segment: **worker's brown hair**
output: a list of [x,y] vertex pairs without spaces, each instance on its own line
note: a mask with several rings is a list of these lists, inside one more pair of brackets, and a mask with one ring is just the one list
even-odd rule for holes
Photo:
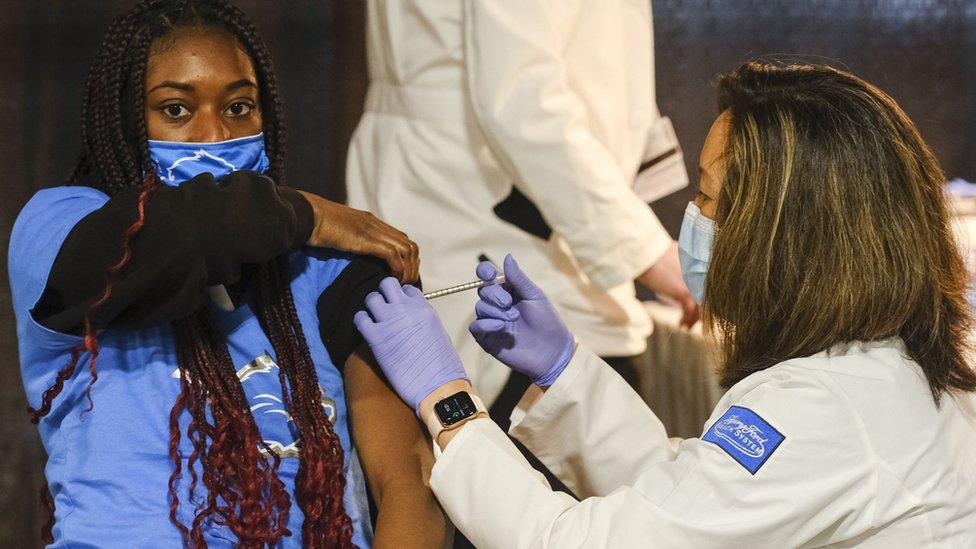
[[943,170],[911,121],[888,94],[854,75],[826,66],[750,62],[721,77],[719,84],[719,107],[731,116],[724,153],[725,179],[718,197],[716,219],[719,224],[704,296],[706,325],[720,337],[723,353],[723,385],[727,387],[753,373],[793,358],[816,354],[843,343],[901,337],[911,358],[921,366],[937,405],[946,390],[976,391],[976,375],[966,361],[971,316],[966,299],[968,274],[953,236]]

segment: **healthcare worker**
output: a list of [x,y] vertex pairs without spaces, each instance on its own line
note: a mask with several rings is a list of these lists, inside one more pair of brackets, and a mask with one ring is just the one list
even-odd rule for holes
[[[585,346],[576,343],[547,298],[510,257],[505,260],[505,285],[482,288],[472,332],[487,352],[536,381],[514,414],[511,432],[583,500],[550,490],[495,424],[485,419],[464,371],[434,313],[415,288],[387,280],[355,319],[394,388],[425,420],[441,451],[430,484],[451,519],[479,548],[571,547],[976,547],[976,375],[967,360],[971,314],[965,302],[967,276],[951,232],[942,170],[912,123],[888,95],[848,73],[822,66],[749,63],[720,79],[721,109],[702,150],[700,192],[688,207],[680,238],[684,279],[703,304],[705,323],[722,340],[722,379],[728,390],[697,439],[669,440],[661,424],[628,386]],[[484,280],[496,275],[488,263],[477,270]]]
[[[482,255],[498,261],[511,251],[532,271],[578,339],[637,384],[635,356],[644,352],[652,324],[634,292],[634,279],[684,304],[684,322],[690,326],[698,317],[698,308],[682,282],[676,245],[646,204],[688,184],[683,159],[669,120],[660,115],[655,100],[651,0],[369,0],[368,5],[368,56],[371,81],[362,118],[352,140],[346,169],[349,205],[364,209],[409,233],[420,246],[422,281],[431,291],[467,281]],[[467,331],[474,300],[470,293],[440,298],[434,303],[480,394],[494,402],[511,372],[480,350]]]

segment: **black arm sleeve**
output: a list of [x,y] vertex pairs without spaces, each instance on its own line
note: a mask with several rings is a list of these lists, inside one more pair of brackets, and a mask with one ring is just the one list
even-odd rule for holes
[[[215,182],[210,174],[202,174],[176,187],[159,188],[146,200],[144,225],[131,242],[131,260],[118,275],[110,296],[93,319],[99,328],[138,329],[161,324],[187,315],[203,304],[205,286],[234,283],[239,279],[241,264],[266,262],[307,240],[314,226],[313,210],[307,200],[296,191],[275,185],[270,179],[253,172],[237,171]],[[71,231],[60,248],[41,298],[33,311],[35,319],[46,327],[63,332],[75,332],[80,329],[86,310],[102,294],[108,269],[121,258],[124,232],[138,218],[139,188],[120,191],[99,209],[82,219]]]
[[[353,323],[354,314],[364,308],[365,297],[371,292],[378,290],[379,282],[384,278],[391,275],[388,265],[382,260],[373,257],[357,256],[322,293],[317,302],[320,336],[335,366],[341,371],[348,357],[363,343],[363,339]],[[421,287],[419,281],[416,286]]]

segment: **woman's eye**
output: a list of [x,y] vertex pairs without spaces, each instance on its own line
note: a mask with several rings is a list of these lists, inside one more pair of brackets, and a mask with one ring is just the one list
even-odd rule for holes
[[233,116],[242,116],[246,115],[250,113],[252,109],[251,105],[243,102],[236,102],[229,106],[227,110],[228,113]]
[[171,119],[181,119],[189,115],[189,110],[185,106],[178,104],[173,104],[167,106],[163,108],[163,112]]

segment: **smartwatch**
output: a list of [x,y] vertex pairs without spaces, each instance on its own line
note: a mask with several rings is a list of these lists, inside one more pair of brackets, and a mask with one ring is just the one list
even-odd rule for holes
[[436,402],[433,411],[426,420],[427,427],[435,444],[442,432],[458,428],[468,421],[487,411],[482,401],[478,396],[465,391],[461,391]]

